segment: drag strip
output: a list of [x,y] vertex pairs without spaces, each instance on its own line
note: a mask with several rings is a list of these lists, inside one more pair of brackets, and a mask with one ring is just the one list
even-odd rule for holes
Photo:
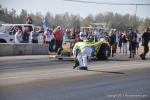
[[125,64],[125,62],[118,64],[120,63],[106,63],[102,64],[101,62],[94,62],[96,63],[91,62],[89,66],[89,71],[75,70],[71,69],[70,64],[63,65],[65,66],[69,66],[67,68],[51,69],[42,69],[42,68],[38,70],[32,70],[24,71],[12,72],[0,74],[0,81],[1,81],[0,85],[18,84],[19,83],[29,82],[41,79],[50,79],[48,80],[55,79],[66,78],[70,77],[74,77],[90,75],[104,73],[114,73],[123,74],[124,71],[131,70],[135,70],[139,69],[150,68],[150,62],[134,62],[130,63],[126,62]]

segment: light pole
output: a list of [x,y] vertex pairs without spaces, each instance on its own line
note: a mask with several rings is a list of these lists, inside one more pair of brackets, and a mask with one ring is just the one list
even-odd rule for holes
[[138,5],[136,3],[135,6],[135,28],[137,28],[137,16],[136,16],[138,8],[137,9]]

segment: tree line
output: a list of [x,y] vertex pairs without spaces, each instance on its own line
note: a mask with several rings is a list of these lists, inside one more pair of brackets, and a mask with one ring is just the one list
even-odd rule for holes
[[91,14],[84,18],[79,15],[75,15],[67,13],[67,12],[63,14],[58,14],[54,15],[49,12],[46,13],[45,16],[41,14],[41,12],[32,13],[28,13],[27,10],[23,9],[22,9],[20,14],[17,14],[15,9],[8,10],[7,8],[3,8],[0,4],[0,20],[6,22],[6,23],[17,24],[15,23],[20,24],[25,23],[26,21],[27,16],[30,16],[32,19],[34,24],[38,26],[42,26],[43,21],[45,17],[46,16],[49,23],[50,23],[50,27],[54,27],[58,25],[64,28],[71,28],[80,29],[80,27],[84,27],[89,26],[90,23],[106,23],[106,26],[109,28],[113,28],[119,30],[126,30],[130,27],[137,29],[143,32],[146,27],[150,27],[150,18],[148,17],[144,19],[137,16],[128,14],[122,15],[117,13],[109,12],[108,12],[104,14],[102,13],[98,13],[98,14],[94,16]]

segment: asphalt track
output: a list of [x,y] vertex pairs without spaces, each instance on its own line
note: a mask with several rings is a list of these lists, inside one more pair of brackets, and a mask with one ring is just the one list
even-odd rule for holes
[[88,71],[77,70],[73,70],[72,68],[74,61],[59,61],[44,55],[42,56],[26,56],[8,57],[10,58],[4,57],[0,57],[0,100],[150,100],[150,63],[149,59],[145,61],[140,60],[138,56],[134,59],[130,59],[127,57],[117,56],[106,61],[89,61]]

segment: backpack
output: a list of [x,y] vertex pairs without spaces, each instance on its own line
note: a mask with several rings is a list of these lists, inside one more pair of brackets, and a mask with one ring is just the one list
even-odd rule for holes
[[137,34],[133,32],[132,31],[130,39],[132,43],[133,42],[138,42],[136,41],[137,39]]

